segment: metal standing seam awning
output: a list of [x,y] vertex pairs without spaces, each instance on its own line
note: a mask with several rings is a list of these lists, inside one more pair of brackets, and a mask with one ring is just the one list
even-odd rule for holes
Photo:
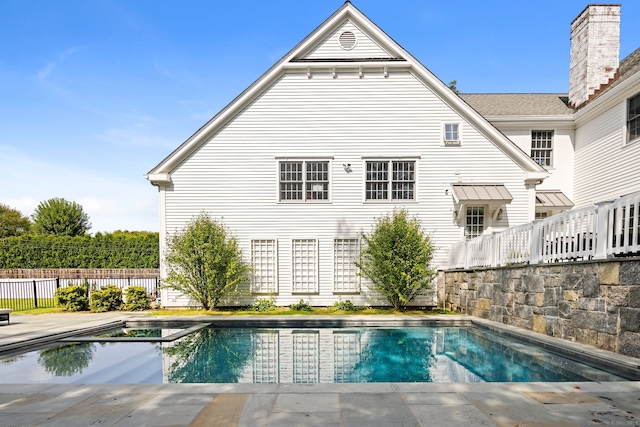
[[511,203],[513,197],[504,184],[467,184],[458,183],[452,184],[453,194],[456,206],[453,217],[457,220],[462,217],[459,212],[464,212],[465,206],[481,204],[490,206],[491,215],[494,219],[499,219],[502,211],[501,206]]
[[573,208],[574,204],[562,191],[558,190],[536,190],[536,208],[557,209],[561,209],[565,210]]
[[504,184],[464,184],[458,183],[451,185],[453,190],[453,196],[457,205],[465,205],[477,203],[490,204],[509,204],[514,199]]

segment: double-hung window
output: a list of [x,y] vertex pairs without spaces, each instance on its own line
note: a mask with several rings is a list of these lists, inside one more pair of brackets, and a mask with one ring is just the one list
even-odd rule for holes
[[535,162],[544,167],[548,167],[552,166],[552,157],[554,130],[547,130],[543,131],[531,131],[531,157]]
[[638,94],[628,100],[627,128],[627,141],[628,143],[633,141],[640,140],[640,94]]
[[415,200],[415,172],[416,162],[412,160],[411,161],[399,160],[366,161],[366,173],[365,196],[365,200]]
[[459,123],[445,123],[443,131],[444,137],[444,143],[447,145],[456,145],[460,143],[459,127]]
[[296,161],[279,161],[279,201],[298,201],[302,202],[313,201],[327,201],[329,198],[329,161],[306,161],[300,160]]

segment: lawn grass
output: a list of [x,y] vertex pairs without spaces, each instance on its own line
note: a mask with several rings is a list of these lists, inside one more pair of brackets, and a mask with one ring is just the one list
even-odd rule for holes
[[35,308],[35,306],[33,298],[0,298],[0,308],[7,308],[11,309],[15,312],[19,312],[23,313],[30,312],[34,310],[47,310],[51,308],[55,307],[55,298],[38,298],[38,304],[39,308]]

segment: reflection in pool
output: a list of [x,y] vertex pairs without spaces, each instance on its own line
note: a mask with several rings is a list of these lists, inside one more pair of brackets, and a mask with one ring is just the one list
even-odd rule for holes
[[[233,383],[238,382],[261,383],[376,382],[450,382],[613,381],[625,379],[531,346],[474,327],[437,327],[377,328],[356,327],[350,328],[290,329],[247,329],[235,328],[223,329],[205,328],[172,342],[157,343],[143,342],[86,342],[65,344],[26,353],[18,357],[0,359],[0,383]],[[176,331],[162,330],[163,335]]]

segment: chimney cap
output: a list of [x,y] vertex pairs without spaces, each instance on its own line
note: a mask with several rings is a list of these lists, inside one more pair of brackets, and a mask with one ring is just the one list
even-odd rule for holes
[[598,4],[588,4],[574,19],[571,23],[572,26],[576,20],[577,21],[582,15],[583,15],[585,11],[592,7],[597,7],[599,6],[604,7],[608,6],[609,7],[616,7],[619,9],[621,8],[621,4],[604,4],[600,3]]

